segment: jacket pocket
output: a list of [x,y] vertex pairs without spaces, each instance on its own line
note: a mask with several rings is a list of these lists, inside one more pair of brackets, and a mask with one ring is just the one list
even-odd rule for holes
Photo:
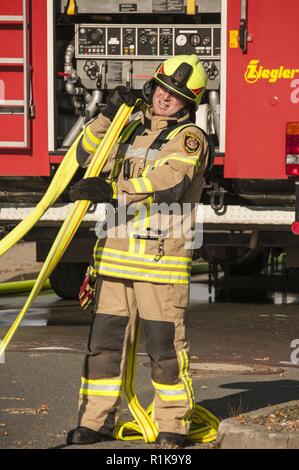
[[190,287],[188,283],[188,285],[174,284],[173,287],[173,304],[175,307],[182,308],[187,308],[189,304],[189,299]]

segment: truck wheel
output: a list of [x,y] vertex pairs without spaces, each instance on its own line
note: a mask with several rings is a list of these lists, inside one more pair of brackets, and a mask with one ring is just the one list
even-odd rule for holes
[[79,291],[86,271],[88,266],[88,263],[59,263],[55,269],[50,276],[50,281],[53,289],[56,294],[63,299],[68,300],[78,300]]
[[236,265],[230,264],[228,267],[227,273],[230,276],[243,276],[247,275],[248,276],[257,274],[261,273],[267,264],[269,255],[268,252],[263,252],[258,254],[249,260],[243,263],[237,264]]

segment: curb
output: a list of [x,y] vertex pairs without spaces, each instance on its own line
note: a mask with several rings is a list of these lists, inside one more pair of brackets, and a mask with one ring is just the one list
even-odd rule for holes
[[[281,432],[267,431],[263,425],[253,424],[241,424],[237,418],[229,418],[222,421],[219,426],[217,441],[217,447],[223,449],[299,449],[299,432],[292,431],[288,432],[283,431]],[[279,409],[282,409],[294,405],[299,405],[299,400],[296,400],[266,407],[258,410],[242,414],[245,417],[249,417],[266,416]]]

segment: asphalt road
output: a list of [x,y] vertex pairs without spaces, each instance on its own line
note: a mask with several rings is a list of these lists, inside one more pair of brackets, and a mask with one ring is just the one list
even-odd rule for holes
[[[299,348],[299,307],[295,298],[289,298],[292,303],[281,305],[277,296],[274,303],[257,304],[245,302],[241,303],[209,304],[207,286],[194,283],[191,290],[191,303],[187,316],[187,326],[191,344],[192,372],[197,401],[222,418],[242,412],[285,401],[297,399],[299,390],[299,366],[290,361],[297,357],[293,341],[297,339]],[[80,310],[77,302],[62,301],[52,293],[42,293],[34,303],[13,340],[5,357],[5,363],[0,365],[0,448],[52,448],[65,446],[65,437],[68,430],[76,426],[77,404],[82,364],[89,327],[90,317]],[[138,358],[137,383],[138,397],[143,405],[149,404],[152,398],[149,363],[141,336]],[[25,300],[26,296],[8,297],[0,297],[0,338],[6,332]],[[148,447],[143,442],[115,442],[98,444],[92,447],[116,449]],[[122,404],[122,416],[129,418],[126,402]]]

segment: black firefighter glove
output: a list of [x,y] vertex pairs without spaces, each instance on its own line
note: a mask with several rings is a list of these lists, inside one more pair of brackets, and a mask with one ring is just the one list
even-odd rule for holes
[[83,179],[74,184],[70,189],[69,193],[71,201],[82,200],[88,200],[94,203],[112,203],[115,207],[117,200],[113,198],[113,189],[111,184],[107,183],[106,180],[98,176],[99,177],[91,177]]
[[110,92],[107,98],[107,107],[103,110],[102,114],[112,120],[115,116],[120,106],[124,103],[131,107],[135,104],[136,100],[133,94],[129,89],[125,87],[120,85],[115,88],[112,92]]

